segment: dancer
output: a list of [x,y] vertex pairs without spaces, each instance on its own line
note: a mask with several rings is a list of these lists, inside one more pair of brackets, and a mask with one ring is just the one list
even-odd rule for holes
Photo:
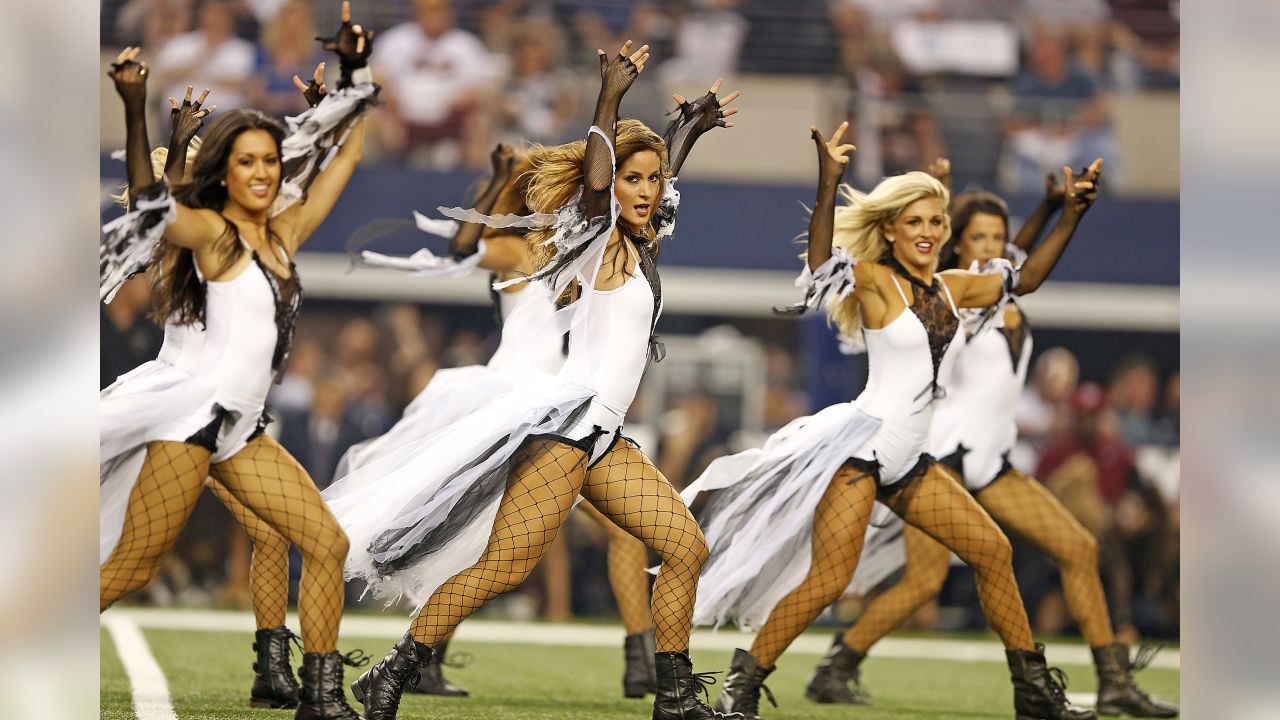
[[343,594],[341,570],[348,542],[302,467],[263,432],[263,402],[272,379],[284,368],[301,295],[291,256],[329,213],[359,160],[362,146],[362,113],[377,93],[366,68],[370,34],[350,23],[349,6],[344,2],[342,28],[325,44],[342,59],[343,86],[319,107],[298,119],[292,134],[271,118],[252,110],[235,110],[212,123],[188,181],[170,194],[167,182],[157,182],[148,161],[145,116],[147,70],[132,47],[121,53],[110,73],[126,106],[126,159],[130,187],[136,191],[135,210],[104,227],[101,251],[101,295],[107,300],[127,275],[144,268],[150,273],[157,318],[165,323],[166,339],[159,358],[121,377],[102,393],[100,603],[101,610],[150,581],[187,518],[209,473],[237,499],[301,551],[305,562],[299,604],[305,652],[296,718],[357,718],[342,694],[343,657],[335,650]]
[[[378,595],[409,594],[427,598],[403,639],[352,687],[369,720],[394,719],[406,682],[458,624],[487,601],[521,584],[554,538],[579,493],[605,515],[651,547],[663,561],[652,591],[658,685],[653,718],[721,718],[696,697],[710,679],[693,673],[688,651],[694,588],[706,549],[701,532],[677,493],[620,427],[648,359],[661,354],[651,335],[662,303],[654,257],[659,239],[671,233],[677,197],[669,182],[668,150],[677,169],[696,139],[731,115],[712,92],[680,106],[681,116],[668,133],[671,145],[636,120],[617,121],[618,103],[648,60],[647,45],[633,51],[629,41],[612,61],[600,51],[601,88],[588,140],[535,150],[526,199],[536,221],[547,226],[529,234],[536,272],[525,281],[543,283],[567,305],[539,328],[523,321],[522,307],[506,322],[504,342],[529,343],[533,336],[570,334],[567,360],[555,377],[523,367],[518,386],[469,416],[338,481],[324,493],[354,542],[347,573],[365,578]],[[499,224],[505,220],[461,209],[445,213],[455,219]]]
[[[564,364],[566,345],[563,338],[548,332],[536,338],[536,347],[513,348],[514,342],[502,341],[487,365],[450,368],[438,371],[406,408],[402,418],[387,433],[352,446],[338,463],[335,480],[412,441],[427,436],[490,402],[495,397],[518,386],[519,366],[555,375]],[[364,264],[401,270],[429,276],[463,274],[477,267],[490,271],[490,283],[521,279],[535,272],[525,236],[512,228],[489,228],[479,223],[433,220],[417,214],[418,227],[426,232],[450,237],[449,256],[442,259],[423,249],[408,258],[392,257],[364,250],[360,256]],[[646,571],[647,557],[645,545],[587,504],[579,507],[606,531],[608,575],[627,635],[624,640],[624,697],[641,697],[655,692],[654,631],[649,609],[649,577]],[[527,155],[517,164],[516,152],[500,143],[491,154],[492,177],[474,202],[477,213],[522,216],[530,213],[524,199],[531,165]],[[521,318],[524,323],[539,326],[553,316],[556,307],[542,284],[521,282],[492,293],[500,329],[519,307],[530,305]],[[467,691],[449,684],[443,677],[438,659],[446,654],[449,639],[437,643],[435,657],[421,669],[419,682],[406,685],[405,692],[465,696]],[[426,598],[409,598],[419,605]]]
[[785,426],[761,448],[718,460],[684,493],[687,501],[703,490],[717,490],[700,517],[711,551],[700,584],[695,621],[718,624],[730,619],[760,630],[750,650],[737,650],[716,707],[756,718],[762,684],[787,646],[848,586],[858,562],[873,502],[878,498],[895,513],[953,550],[974,569],[985,612],[1006,647],[1015,688],[1014,703],[1019,718],[1083,719],[1096,717],[1092,711],[1071,706],[1032,637],[1013,576],[1009,542],[977,503],[926,453],[929,427],[935,400],[945,395],[951,366],[962,346],[957,308],[999,306],[1009,291],[1022,295],[1038,288],[1058,259],[1092,201],[1098,163],[1078,183],[1067,168],[1067,206],[1057,228],[1019,271],[1006,262],[989,275],[957,271],[936,274],[938,253],[950,236],[946,188],[926,173],[915,172],[886,179],[867,195],[845,186],[846,206],[835,208],[837,186],[853,146],[840,144],[847,122],[827,141],[812,127],[819,156],[819,191],[810,223],[804,282],[808,293],[796,310],[813,309],[825,301],[846,342],[865,342],[870,368],[866,389],[854,402],[836,405]]
[[[1103,715],[1127,714],[1136,717],[1175,717],[1177,706],[1149,696],[1133,681],[1129,649],[1114,638],[1099,573],[1096,540],[1039,482],[1012,467],[1008,458],[1016,440],[1015,405],[1024,385],[1032,344],[1029,324],[1017,302],[1009,302],[1001,318],[993,317],[993,309],[962,312],[967,336],[963,352],[958,356],[946,396],[938,402],[931,426],[930,452],[959,476],[975,499],[1003,529],[1014,532],[1032,543],[1058,562],[1070,609],[1092,651],[1098,677],[1097,712]],[[899,582],[871,603],[848,632],[838,635],[831,649],[809,679],[805,696],[817,702],[870,704],[871,698],[858,684],[859,665],[874,644],[939,593],[947,574],[951,552],[918,528],[907,526],[904,532],[906,570]],[[1021,264],[1055,210],[1062,206],[1065,191],[1050,178],[1044,199],[1012,243],[1008,243],[1008,208],[998,196],[980,191],[963,193],[951,203],[955,250],[942,264],[962,268],[980,267],[999,257]]]

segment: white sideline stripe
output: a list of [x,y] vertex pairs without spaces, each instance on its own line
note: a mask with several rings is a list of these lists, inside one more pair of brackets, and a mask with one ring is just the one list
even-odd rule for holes
[[[1178,287],[1106,283],[1048,282],[1040,291],[1020,299],[1037,327],[1177,332],[1181,325]],[[397,271],[363,268],[352,271],[348,257],[336,253],[302,252],[296,258],[300,274],[306,278],[308,297],[367,301],[416,302],[451,305],[488,305],[491,300],[482,278],[469,276],[458,278],[421,278]],[[801,298],[793,283],[798,272],[679,267],[663,268],[664,312],[669,314],[716,315],[735,317],[776,317],[770,308],[790,305]]]
[[104,613],[101,621],[110,634],[131,686],[133,706],[138,720],[177,720],[172,704],[166,678],[151,652],[135,617],[130,613],[113,612]]
[[[488,643],[522,643],[558,646],[618,647],[625,633],[619,626],[569,623],[541,623],[471,619],[458,626],[457,639],[467,642]],[[876,644],[875,656],[909,659],[931,659],[964,662],[1006,662],[1003,646],[993,641],[889,637]],[[253,616],[248,612],[226,611],[119,608],[111,612],[127,613],[139,626],[160,629],[224,632],[251,632],[254,626]],[[343,618],[341,629],[345,636],[380,637],[393,641],[402,637],[410,622],[407,615],[368,616],[352,615]],[[695,630],[690,643],[695,650],[727,650],[748,646],[753,636],[733,629],[717,631]],[[1090,648],[1077,644],[1055,643],[1048,649],[1050,664],[1092,666]],[[805,634],[789,647],[788,653],[824,655],[831,644],[830,636]],[[1174,649],[1164,649],[1150,667],[1175,670],[1180,669],[1180,652]],[[298,627],[296,615],[291,614],[288,621],[292,627]],[[367,649],[374,656],[380,653],[375,649]]]

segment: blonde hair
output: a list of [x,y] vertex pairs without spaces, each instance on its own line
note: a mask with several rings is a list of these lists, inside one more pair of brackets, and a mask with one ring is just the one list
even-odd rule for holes
[[[951,237],[951,225],[948,213],[949,193],[941,182],[924,172],[914,171],[884,179],[869,193],[863,193],[848,185],[841,185],[840,194],[847,203],[837,207],[834,212],[833,247],[842,249],[858,262],[875,262],[892,255],[892,247],[885,234],[885,229],[894,223],[905,208],[920,199],[937,198],[943,210],[944,225],[942,239],[943,246]],[[861,329],[861,322],[853,296],[847,296],[844,300],[833,299],[828,307],[828,318],[846,336],[855,338]]]
[[[515,176],[512,183],[526,188],[525,203],[532,212],[553,213],[573,201],[584,184],[583,169],[587,140],[578,141],[556,146],[534,145],[527,150],[527,169]],[[634,153],[653,150],[659,157],[661,182],[657,195],[661,198],[671,174],[665,142],[658,134],[638,120],[626,119],[618,122],[616,127],[615,154],[619,167]],[[545,240],[555,233],[553,228],[532,230],[527,236],[532,264],[535,270],[543,268],[554,256],[555,249],[546,245]],[[652,212],[649,221],[643,228],[632,229],[633,236],[645,240],[645,248],[651,256],[656,255],[657,241],[652,225]]]
[[[150,154],[153,177],[158,178],[164,176],[164,170],[168,157],[168,147],[155,147]],[[183,173],[184,177],[189,173],[197,157],[201,142],[200,137],[193,137],[189,144],[187,156]],[[129,189],[127,184],[119,195],[113,195],[112,199],[120,205],[127,208],[129,204]]]

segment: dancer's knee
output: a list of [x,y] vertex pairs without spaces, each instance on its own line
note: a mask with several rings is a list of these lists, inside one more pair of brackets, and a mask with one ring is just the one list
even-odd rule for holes
[[1082,528],[1071,535],[1069,544],[1064,548],[1065,552],[1061,552],[1061,557],[1055,558],[1060,567],[1087,570],[1097,573],[1098,565],[1098,543],[1092,534]]
[[668,543],[669,547],[665,547],[659,552],[664,564],[679,567],[690,570],[696,578],[709,556],[709,550],[705,537],[700,529],[694,524],[691,531],[687,531],[678,542]]

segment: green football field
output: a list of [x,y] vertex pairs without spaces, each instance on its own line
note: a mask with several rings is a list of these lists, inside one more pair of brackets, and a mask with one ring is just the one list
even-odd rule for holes
[[[445,671],[451,680],[470,689],[473,696],[461,700],[409,695],[403,703],[398,717],[408,720],[435,718],[445,720],[587,718],[647,719],[651,700],[628,700],[621,697],[621,646],[550,645],[527,642],[494,642],[491,634],[482,642],[468,642],[461,636],[452,649],[473,655],[470,666]],[[768,683],[779,703],[777,710],[765,703],[766,719],[842,718],[939,720],[945,718],[1012,718],[1011,693],[1006,667],[999,661],[889,657],[873,658],[864,664],[864,681],[877,698],[874,707],[821,706],[803,698],[804,681],[819,655],[811,650],[830,641],[826,632],[809,637],[805,650],[785,654]],[[292,711],[250,710],[247,703],[252,676],[251,633],[147,627],[143,622],[141,633],[168,684],[174,716],[181,719],[249,719],[292,718]],[[113,720],[134,720],[133,690],[110,633],[101,631],[101,718]],[[1146,689],[1175,700],[1178,696],[1178,670],[1152,667],[1138,676]],[[377,658],[386,652],[394,638],[343,634],[341,650],[360,648]],[[730,660],[730,649],[694,650],[695,671],[724,670]],[[1069,693],[1092,693],[1094,686],[1092,667],[1062,663],[1070,678]],[[963,646],[967,641],[937,639],[933,647]],[[348,683],[362,670],[347,668]]]

